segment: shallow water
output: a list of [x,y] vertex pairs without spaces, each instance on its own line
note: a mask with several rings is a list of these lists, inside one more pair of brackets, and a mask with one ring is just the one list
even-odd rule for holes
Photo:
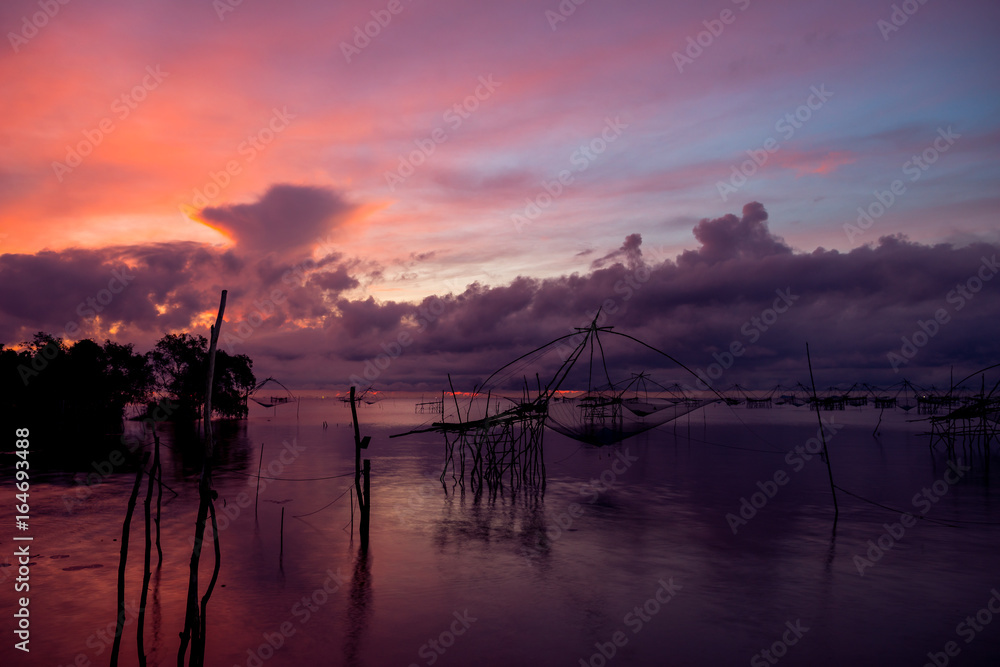
[[[544,492],[478,498],[437,482],[444,451],[440,434],[387,438],[436,417],[414,413],[414,399],[390,399],[359,409],[363,435],[372,435],[372,533],[368,557],[362,560],[350,533],[353,454],[349,407],[317,392],[299,404],[252,410],[250,420],[220,434],[220,463],[215,470],[223,570],[208,608],[207,664],[214,665],[684,665],[771,664],[759,652],[788,665],[923,665],[953,642],[950,665],[993,665],[1000,654],[1000,617],[986,609],[974,626],[958,625],[985,608],[1000,583],[1000,506],[995,465],[989,480],[979,460],[957,478],[942,452],[930,451],[913,414],[887,411],[877,440],[871,433],[879,414],[870,407],[822,414],[836,424],[828,436],[832,469],[838,486],[897,510],[885,510],[840,492],[836,530],[826,465],[817,456],[799,465],[784,455],[817,434],[816,414],[801,408],[754,410],[713,406],[613,447],[584,446],[551,431],[544,436],[547,483]],[[0,649],[0,664],[48,665],[105,664],[113,631],[121,525],[134,476],[123,471],[90,488],[75,484],[69,474],[34,476],[32,486],[31,653],[15,652],[9,630]],[[145,642],[151,664],[176,664],[197,501],[194,467],[167,449],[163,480],[181,495],[164,494],[163,566],[154,576],[147,612]],[[132,524],[126,595],[130,609],[137,607],[142,574],[142,494]],[[11,620],[15,606],[14,567],[3,567],[0,614]],[[0,523],[13,525],[13,472],[4,469]],[[130,611],[120,664],[137,664],[134,613]],[[262,442],[264,476],[300,481],[262,480],[256,517],[253,500]],[[858,562],[880,538],[887,549],[859,574]],[[736,522],[743,498],[763,506],[744,525]],[[211,552],[202,557],[201,591],[211,575]],[[926,516],[911,526],[898,525],[903,510]],[[913,500],[926,487],[936,502]],[[6,547],[0,561],[10,565],[13,546]],[[285,511],[283,548],[280,552],[282,507]]]

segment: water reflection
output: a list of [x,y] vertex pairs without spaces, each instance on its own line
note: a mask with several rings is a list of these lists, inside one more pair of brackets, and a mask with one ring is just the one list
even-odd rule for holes
[[368,629],[370,617],[372,613],[372,578],[370,569],[371,561],[371,555],[368,549],[359,549],[354,565],[347,608],[345,612],[346,622],[344,653],[346,664],[351,667],[363,664],[361,646]]
[[[328,664],[335,665],[428,664],[419,649],[465,611],[479,620],[435,665],[580,664],[621,629],[630,640],[608,665],[661,665],[744,664],[798,618],[812,629],[781,664],[919,664],[954,637],[955,623],[981,608],[995,582],[998,488],[977,465],[862,578],[854,562],[898,515],[853,498],[840,498],[841,520],[834,529],[827,469],[818,458],[793,476],[737,533],[726,518],[779,469],[788,469],[783,453],[815,433],[815,414],[772,412],[753,427],[775,445],[771,454],[739,424],[692,425],[693,438],[674,437],[668,428],[614,448],[582,447],[557,435],[546,441],[549,480],[545,493],[477,495],[439,482],[441,445],[437,438],[388,441],[389,428],[374,426],[372,543],[368,556],[350,546],[350,495],[304,520],[285,519],[286,578],[279,577],[281,506],[292,516],[317,510],[342,491],[347,481],[264,481],[256,518],[254,480],[264,441],[263,469],[295,437],[303,457],[271,476],[290,479],[340,475],[353,464],[353,442],[341,407],[309,413],[303,404],[303,425],[253,419],[218,451],[219,518],[224,555],[222,577],[212,600],[207,665],[258,665],[259,646],[287,621],[296,630],[264,665]],[[34,621],[47,643],[38,646],[37,664],[73,664],[76,655],[104,665],[110,644],[98,641],[114,614],[118,530],[134,475],[123,466],[91,488],[61,479],[32,486],[33,507],[50,521],[40,525],[36,543],[67,559],[34,558],[40,581],[62,581],[32,599]],[[944,475],[947,458],[915,435],[918,425],[883,423],[880,439],[872,440],[872,413],[839,416],[848,426],[831,446],[837,484],[895,507],[913,509],[911,497]],[[163,574],[154,571],[147,629],[149,664],[174,664],[185,607],[192,527],[197,509],[196,481],[180,473],[199,466],[171,449],[164,460],[164,479],[181,494],[163,505]],[[339,569],[340,589],[306,627],[294,605],[315,589],[323,571]],[[636,634],[625,618],[671,578],[684,589]],[[1000,649],[996,633],[989,632],[962,648],[962,665],[991,664]],[[134,623],[124,637],[122,664],[135,664]],[[374,604],[372,553],[378,555],[379,604]],[[167,444],[174,444],[172,424],[158,429]],[[958,519],[970,522],[961,530],[940,525]],[[639,459],[624,473],[621,455]],[[0,598],[0,612],[11,613],[9,600]],[[65,498],[80,500],[67,510]]]

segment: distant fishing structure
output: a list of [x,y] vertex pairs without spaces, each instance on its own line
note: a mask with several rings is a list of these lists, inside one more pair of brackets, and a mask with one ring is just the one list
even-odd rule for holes
[[985,468],[988,474],[992,447],[1000,444],[1000,379],[987,391],[986,376],[985,372],[1000,365],[998,364],[979,371],[962,380],[959,384],[981,373],[979,393],[959,401],[957,396],[950,395],[941,398],[952,399],[945,404],[958,406],[943,415],[930,417],[930,449],[942,445],[949,456],[954,457],[957,449],[963,450],[967,456],[978,453],[983,459]]
[[[456,421],[445,421],[445,393],[440,400],[418,404],[417,410],[440,409],[441,420],[428,427],[390,437],[426,432],[441,432],[445,440],[444,464],[440,478],[444,485],[450,469],[453,480],[464,488],[466,476],[474,493],[479,494],[485,489],[494,495],[508,485],[515,492],[524,485],[545,490],[545,467],[543,453],[544,430],[546,426],[575,440],[598,446],[616,443],[668,422],[717,400],[693,398],[685,395],[679,387],[672,389],[659,385],[643,372],[624,380],[612,381],[600,335],[624,337],[661,354],[689,372],[685,366],[669,355],[631,336],[597,325],[599,314],[589,326],[553,340],[507,364],[492,374],[481,387],[469,394],[464,414],[449,374]],[[537,372],[533,391],[525,377],[519,400],[494,398],[491,382],[508,379],[527,362],[538,358],[561,344],[565,355],[558,369],[543,387]],[[587,390],[582,392],[566,391],[561,389],[576,364],[588,351]],[[573,347],[567,347],[564,340],[579,338]]]
[[796,407],[809,406],[812,410],[839,411],[851,407],[863,407],[872,405],[877,409],[899,408],[907,412],[917,407],[919,414],[934,414],[939,408],[957,405],[961,399],[953,393],[943,394],[934,387],[924,389],[905,379],[887,387],[880,387],[866,383],[856,383],[846,389],[830,387],[813,395],[812,389],[801,382],[788,386],[779,384],[768,390],[754,390],[736,383],[718,391],[728,406],[743,405],[749,409],[770,408],[774,406],[790,405]]
[[340,401],[346,404],[351,404],[356,406],[361,404],[372,405],[380,402],[383,398],[378,391],[375,390],[373,385],[370,385],[353,398],[349,396],[338,397]]
[[414,412],[415,414],[440,413],[442,414],[442,420],[444,413],[444,398],[445,392],[442,390],[441,398],[428,401],[423,400],[423,396],[421,397],[421,401],[416,403]]
[[[249,398],[258,404],[265,408],[273,408],[273,414],[276,414],[276,406],[295,402],[296,406],[297,418],[299,413],[298,398],[284,385],[273,377],[268,377],[259,383],[250,394]],[[266,395],[260,391],[270,383],[277,385],[285,393],[273,393]]]

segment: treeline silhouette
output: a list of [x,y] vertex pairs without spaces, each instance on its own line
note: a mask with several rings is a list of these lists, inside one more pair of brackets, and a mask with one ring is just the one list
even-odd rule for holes
[[[147,354],[136,353],[133,345],[107,341],[102,345],[88,338],[71,344],[41,331],[14,350],[0,345],[0,422],[13,439],[14,428],[31,428],[33,448],[49,454],[89,456],[123,433],[125,418],[149,418],[159,421],[192,422],[201,417],[205,396],[208,362],[208,342],[205,337],[186,334],[165,334]],[[251,359],[246,355],[233,355],[217,350],[212,402],[214,415],[236,420],[247,416],[247,399],[256,385]]]

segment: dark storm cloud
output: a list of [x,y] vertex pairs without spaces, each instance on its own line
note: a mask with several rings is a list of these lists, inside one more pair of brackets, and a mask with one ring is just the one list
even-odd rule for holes
[[[599,323],[639,338],[698,369],[727,366],[715,384],[724,387],[736,382],[764,387],[806,379],[805,343],[809,341],[820,385],[859,380],[888,383],[903,378],[946,383],[950,365],[958,376],[996,361],[1000,355],[997,244],[927,246],[892,235],[845,253],[820,248],[808,253],[794,252],[768,229],[764,206],[751,202],[740,217],[729,215],[694,225],[698,248],[682,252],[676,259],[651,262],[642,255],[640,233],[631,234],[591,272],[544,279],[521,277],[505,285],[470,284],[461,294],[432,295],[415,304],[345,297],[362,282],[364,262],[332,251],[317,263],[306,254],[256,257],[238,246],[228,250],[182,243],[0,256],[0,278],[7,287],[0,295],[0,335],[8,344],[24,340],[39,329],[61,334],[67,321],[79,320],[83,336],[93,322],[76,314],[82,303],[106,289],[115,271],[124,268],[136,277],[103,308],[102,323],[121,322],[120,340],[150,343],[166,331],[190,329],[191,319],[216,307],[220,288],[230,289],[227,331],[242,332],[231,351],[250,354],[258,371],[304,384],[341,385],[368,372],[377,386],[440,388],[448,373],[466,390],[526,351],[585,326],[599,314]],[[621,372],[658,368],[662,380],[693,381],[654,353],[610,336],[606,351],[611,365]],[[509,381],[551,373],[560,360],[555,354]]]
[[781,239],[771,234],[766,223],[769,216],[761,203],[752,202],[745,205],[740,219],[731,214],[713,220],[703,219],[693,228],[694,237],[702,244],[698,251],[685,251],[678,259],[678,263],[687,266],[700,262],[712,264],[731,259],[762,258],[770,255],[789,254],[793,251]]
[[[60,252],[41,252],[33,255],[9,254],[0,256],[0,280],[6,287],[0,294],[0,337],[8,343],[20,342],[35,331],[44,330],[58,336],[77,338],[91,334],[98,319],[107,327],[113,321],[145,331],[155,325],[164,327],[183,326],[190,318],[191,309],[197,304],[197,290],[191,280],[204,266],[218,260],[196,244],[174,244],[170,246],[151,246],[140,249],[111,248],[98,250],[72,249]],[[157,313],[157,303],[171,306],[164,314]]]
[[204,208],[200,213],[206,220],[230,234],[241,252],[264,255],[272,252],[281,255],[301,253],[330,233],[332,229],[343,222],[354,207],[346,202],[338,193],[325,188],[279,184],[271,186],[256,203]]
[[[926,381],[946,381],[948,365],[971,372],[1000,356],[994,322],[1000,321],[999,279],[992,283],[998,247],[988,244],[927,246],[891,236],[847,253],[817,249],[810,253],[796,253],[768,230],[766,210],[758,203],[750,203],[739,219],[734,215],[699,222],[693,229],[701,247],[654,265],[642,264],[639,234],[629,235],[620,249],[604,258],[615,263],[587,274],[540,280],[521,277],[508,285],[492,287],[472,285],[461,295],[427,298],[421,308],[437,301],[443,312],[419,331],[401,320],[395,329],[383,327],[381,337],[353,344],[351,358],[379,356],[391,348],[401,331],[412,335],[412,343],[377,379],[386,385],[418,382],[440,365],[472,386],[497,368],[534,347],[587,325],[602,307],[600,322],[635,336],[679,358],[692,368],[706,369],[720,359],[729,365],[717,386],[738,382],[763,385],[805,380],[805,343],[810,342],[815,364],[824,371],[819,382],[893,382],[905,376]],[[612,344],[607,351],[610,359],[633,370],[663,366],[663,359],[641,348]],[[935,332],[903,362],[892,359],[921,330]],[[383,306],[368,304],[365,316],[376,317]],[[691,381],[685,373],[667,370],[678,381]],[[734,343],[741,353],[727,358]]]
[[642,252],[640,248],[642,241],[641,235],[636,232],[627,236],[624,243],[619,249],[608,254],[592,262],[591,268],[600,268],[614,261],[619,261],[624,258],[626,267],[634,269],[640,265],[642,261]]
[[318,289],[323,290],[333,291],[338,293],[352,289],[360,285],[359,281],[354,277],[349,274],[346,267],[340,266],[335,271],[315,273],[309,280],[309,285]]
[[367,300],[350,301],[345,299],[339,300],[336,305],[340,315],[338,319],[339,328],[353,338],[363,336],[383,334],[392,330],[399,325],[401,319],[412,307],[391,302],[387,303],[378,303],[370,296]]

